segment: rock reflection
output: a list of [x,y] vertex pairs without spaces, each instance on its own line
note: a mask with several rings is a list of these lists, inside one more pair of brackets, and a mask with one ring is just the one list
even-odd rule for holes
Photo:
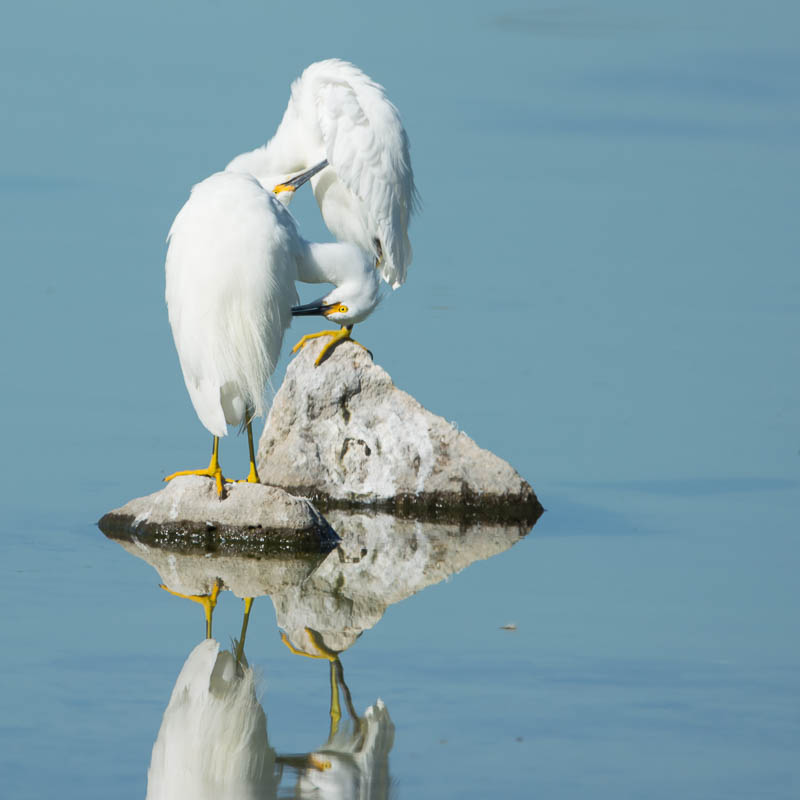
[[326,517],[342,539],[338,547],[326,554],[282,554],[262,557],[175,552],[169,549],[115,537],[121,547],[155,567],[166,589],[185,596],[208,596],[217,584],[241,598],[269,595],[275,607],[277,623],[294,652],[311,656],[344,653],[362,633],[377,624],[388,607],[464,569],[477,560],[486,559],[507,550],[527,534],[530,525],[497,523],[465,525],[398,518],[387,514],[371,514],[329,510]]
[[388,607],[462,570],[475,561],[485,559],[507,550],[526,535],[530,528],[525,525],[479,524],[466,527],[455,523],[431,523],[399,518],[386,514],[364,514],[331,510],[325,515],[341,538],[340,545],[303,581],[272,594],[278,624],[295,648],[309,655],[317,653],[320,645],[338,654],[347,650],[363,632],[378,623]]

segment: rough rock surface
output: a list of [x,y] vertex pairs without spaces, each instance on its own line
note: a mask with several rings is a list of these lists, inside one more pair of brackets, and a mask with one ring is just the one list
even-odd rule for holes
[[324,343],[319,339],[306,346],[289,365],[282,385],[276,394],[258,449],[258,468],[262,481],[312,499],[319,508],[371,506],[396,513],[428,517],[472,517],[534,521],[543,511],[530,485],[505,461],[481,448],[451,423],[425,409],[413,397],[395,387],[389,375],[361,348],[350,342],[341,343],[318,368],[313,363]]
[[331,549],[339,540],[325,519],[306,499],[292,496],[278,487],[243,483],[226,485],[227,497],[219,499],[213,479],[197,476],[185,476],[174,479],[156,493],[132,500],[122,507],[106,514],[98,523],[102,531],[111,538],[141,541],[148,544],[169,545],[191,551],[211,549],[221,551],[240,552],[244,549],[255,552],[290,551],[319,552]]

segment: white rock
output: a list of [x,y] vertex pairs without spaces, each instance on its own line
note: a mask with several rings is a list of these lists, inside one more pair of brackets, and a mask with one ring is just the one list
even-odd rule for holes
[[532,489],[509,464],[476,444],[447,420],[426,410],[413,397],[395,387],[389,375],[361,348],[350,342],[341,343],[318,368],[313,363],[323,344],[319,339],[305,346],[289,365],[282,385],[276,394],[258,449],[258,470],[263,481],[313,499],[321,508],[369,505],[400,513],[458,515],[466,512],[503,519],[523,519],[532,523],[542,510]]
[[102,531],[112,537],[183,548],[189,551],[198,549],[262,552],[281,550],[325,552],[335,546],[338,538],[325,519],[307,499],[292,496],[279,487],[245,483],[226,484],[226,497],[220,500],[213,479],[197,476],[183,476],[172,480],[161,491],[132,500],[122,507],[109,512],[98,523]]

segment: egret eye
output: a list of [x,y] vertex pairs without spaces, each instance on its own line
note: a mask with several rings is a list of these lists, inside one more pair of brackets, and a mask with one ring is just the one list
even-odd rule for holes
[[340,313],[347,313],[349,308],[345,305],[340,305],[337,310]]

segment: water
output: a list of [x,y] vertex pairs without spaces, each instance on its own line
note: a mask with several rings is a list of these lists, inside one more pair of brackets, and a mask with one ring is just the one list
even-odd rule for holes
[[[579,4],[486,6],[466,3],[283,5],[32,3],[14,7],[0,33],[0,94],[5,147],[0,154],[0,228],[5,268],[0,317],[5,367],[2,558],[3,639],[0,771],[8,797],[142,797],[152,745],[179,669],[203,633],[199,608],[161,592],[154,569],[101,536],[93,524],[106,510],[157,488],[163,474],[207,458],[208,445],[183,388],[162,302],[164,236],[190,185],[266,137],[280,119],[291,79],[310,61],[335,54],[352,60],[385,84],[409,128],[423,208],[413,227],[415,258],[407,285],[385,301],[359,334],[399,385],[513,464],[531,482],[548,511],[529,535],[511,548],[396,603],[340,657],[358,714],[382,697],[396,730],[388,761],[396,797],[796,797],[799,788],[797,517],[800,489],[797,184],[800,82],[796,5],[706,2],[651,5],[615,0],[601,9]],[[248,636],[248,659],[260,669],[270,744],[279,753],[310,753],[328,738],[330,689],[328,662],[293,656],[281,642],[270,600],[258,598]],[[226,592],[213,621],[223,645],[240,630],[241,604]],[[325,236],[309,196],[295,209],[308,236]],[[224,464],[245,463],[246,442],[224,442]],[[296,323],[292,338],[313,328]]]

